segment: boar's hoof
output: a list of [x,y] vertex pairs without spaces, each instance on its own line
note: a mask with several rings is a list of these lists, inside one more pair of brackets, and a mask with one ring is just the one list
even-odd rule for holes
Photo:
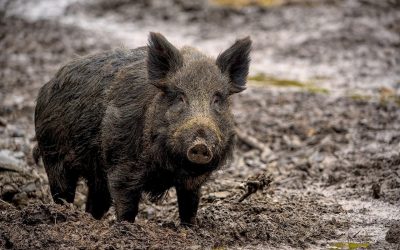
[[210,149],[205,144],[201,143],[199,144],[195,144],[194,146],[190,147],[188,151],[187,152],[187,158],[192,162],[198,164],[206,164],[210,162],[212,158],[212,153]]

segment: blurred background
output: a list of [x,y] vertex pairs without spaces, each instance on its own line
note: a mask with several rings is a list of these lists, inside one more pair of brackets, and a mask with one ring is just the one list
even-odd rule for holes
[[[400,226],[400,0],[182,0],[0,0],[0,207],[5,212],[0,215],[0,225],[0,248],[9,242],[23,249],[43,244],[45,238],[51,238],[54,244],[70,242],[71,238],[61,238],[62,232],[50,228],[40,232],[43,238],[32,237],[33,230],[14,222],[36,210],[28,204],[50,203],[47,180],[42,166],[35,166],[30,153],[35,141],[33,118],[36,96],[40,87],[52,78],[59,68],[69,60],[85,55],[119,47],[130,48],[146,45],[149,31],[161,32],[177,47],[189,45],[215,57],[238,38],[251,36],[253,43],[252,59],[247,90],[234,98],[234,112],[240,134],[239,145],[233,161],[226,169],[216,174],[213,181],[205,187],[203,205],[199,213],[202,228],[211,230],[210,234],[200,230],[187,236],[188,244],[214,247],[256,244],[275,248],[336,247],[340,249],[350,249],[349,243],[358,242],[357,247],[390,248],[399,243],[395,229]],[[177,220],[176,199],[172,191],[161,204],[145,203],[140,211],[139,222],[155,222],[164,227],[173,228],[168,222]],[[274,180],[269,188],[253,196],[239,205],[235,203],[246,190],[246,180],[258,174],[268,175]],[[84,210],[85,184],[81,181],[74,207],[79,211]],[[180,232],[173,231],[168,247],[187,246]],[[108,229],[78,212],[76,216],[95,228],[109,233]],[[64,224],[103,243],[91,230],[78,229],[69,224]],[[104,239],[112,242],[121,237],[129,242],[129,236],[111,235]],[[81,243],[75,242],[76,246],[95,246],[90,237]],[[160,237],[153,236],[149,242],[163,240],[166,236],[161,233]],[[115,221],[112,210],[106,219],[111,223]],[[14,209],[22,209],[22,215]]]

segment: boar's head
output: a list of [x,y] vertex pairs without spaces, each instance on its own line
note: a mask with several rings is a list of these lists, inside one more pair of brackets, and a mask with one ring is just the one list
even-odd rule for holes
[[188,173],[194,175],[210,171],[223,164],[232,151],[234,142],[234,124],[230,106],[230,95],[244,90],[249,69],[251,41],[248,37],[237,41],[229,48],[219,55],[217,59],[211,58],[190,47],[183,47],[180,51],[175,47],[163,36],[157,33],[150,33],[148,49],[147,68],[149,82],[161,90],[155,106],[155,123],[152,138],[153,142],[159,145],[159,149],[164,150],[169,160],[180,166]]

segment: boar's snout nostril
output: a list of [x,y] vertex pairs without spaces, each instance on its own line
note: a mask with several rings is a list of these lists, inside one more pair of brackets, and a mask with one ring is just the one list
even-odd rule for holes
[[197,144],[189,148],[189,149],[187,152],[187,157],[191,162],[199,164],[206,164],[210,162],[212,158],[212,153],[210,149],[205,144],[201,143],[202,144]]

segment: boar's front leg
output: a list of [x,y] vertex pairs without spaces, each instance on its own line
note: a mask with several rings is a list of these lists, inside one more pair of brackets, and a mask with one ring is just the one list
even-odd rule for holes
[[125,192],[123,191],[118,195],[120,196],[116,201],[115,205],[116,207],[117,219],[120,221],[127,221],[134,222],[137,214],[138,212],[140,197],[141,197],[140,193],[136,192],[130,192],[125,190]]
[[196,224],[196,217],[200,199],[200,186],[196,187],[192,187],[189,189],[184,185],[179,183],[176,187],[178,202],[179,210],[179,214],[181,222],[181,224],[186,225],[192,225]]
[[133,176],[131,171],[124,171],[127,167],[122,167],[113,171],[108,174],[109,184],[111,196],[113,199],[115,207],[118,220],[123,221],[127,221],[134,222],[136,216],[138,212],[139,204],[141,197],[142,190],[138,176]]

